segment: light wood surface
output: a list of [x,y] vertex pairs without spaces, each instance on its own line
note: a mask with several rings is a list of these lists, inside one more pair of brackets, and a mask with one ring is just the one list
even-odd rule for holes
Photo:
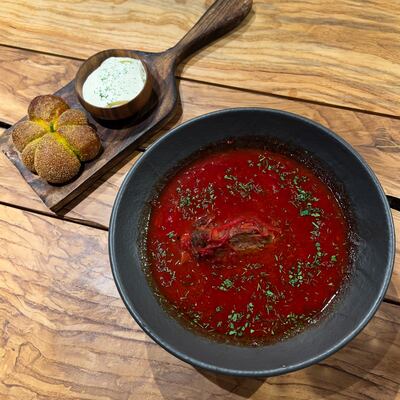
[[[180,84],[182,107],[182,114],[156,136],[160,136],[172,126],[199,115],[219,109],[229,107],[252,106],[276,108],[300,114],[313,119],[329,127],[350,142],[368,161],[381,181],[386,193],[400,197],[400,178],[397,173],[400,162],[400,121],[393,118],[373,116],[368,114],[268,96],[245,92],[182,80]],[[35,76],[41,77],[46,71],[48,77],[47,88],[49,92],[55,90],[60,82],[68,81],[81,63],[72,60],[24,51],[0,47],[0,59],[5,58],[11,59],[15,70],[24,75],[30,73],[32,77],[29,86],[24,88],[21,82],[11,90],[6,86],[0,86],[0,95],[9,107],[8,117],[11,122],[18,120],[25,111],[32,97],[42,92],[41,83],[35,84]],[[126,162],[117,166],[91,188],[60,213],[63,217],[107,229],[115,196],[128,170],[140,156],[140,151],[130,156]],[[16,205],[46,213],[51,213],[4,156],[0,154],[0,199],[3,203]],[[397,257],[395,272],[386,297],[400,302],[400,257]],[[400,243],[400,222],[399,213],[394,212],[398,240]],[[0,75],[7,77],[10,73],[0,65]],[[66,79],[61,78],[59,71],[65,71]],[[44,71],[42,65],[50,65],[51,69]]]
[[39,94],[47,94],[52,93],[66,84],[74,77],[81,62],[74,60],[40,54],[32,52],[20,51],[1,46],[0,51],[0,92],[7,96],[1,101],[0,114],[0,121],[13,124],[26,115],[27,107],[32,99]]
[[[400,212],[392,210],[397,234],[397,258],[392,279],[385,300],[366,329],[344,349],[317,365],[288,375],[266,379],[242,379],[220,376],[197,370],[171,356],[150,340],[133,321],[119,297],[113,281],[108,259],[107,232],[112,205],[123,178],[153,139],[118,165],[58,215],[49,211],[4,156],[0,153],[0,400],[11,400],[138,400],[210,400],[219,399],[290,400],[349,399],[400,400]],[[381,182],[386,193],[400,199],[400,123],[398,105],[400,101],[400,65],[398,38],[400,31],[400,2],[387,0],[339,0],[335,2],[312,0],[255,0],[253,11],[240,28],[196,55],[178,70],[183,112],[155,137],[163,135],[167,129],[195,116],[222,108],[254,106],[283,109],[311,118],[330,128],[351,143],[369,163]],[[0,136],[4,123],[13,124],[23,116],[31,99],[40,94],[52,93],[73,79],[82,59],[101,49],[120,47],[150,51],[162,51],[176,43],[213,1],[209,0],[61,0],[19,1],[3,0],[0,10]],[[331,105],[343,106],[366,111],[360,112]]]
[[[400,5],[399,1],[379,0],[339,0],[334,2],[315,0],[286,1],[278,0],[254,0],[253,11],[244,23],[233,33],[214,44],[191,59],[183,69],[182,75],[187,78],[321,102],[336,104],[395,115],[399,113],[398,105],[400,98],[400,69],[398,37],[400,33]],[[126,48],[150,51],[161,51],[174,45],[199,18],[212,1],[194,0],[189,2],[180,0],[127,0],[123,1],[99,0],[82,1],[78,0],[61,1],[47,0],[28,2],[3,0],[0,12],[0,43],[9,45],[80,58],[85,58],[97,51],[109,48]]]
[[396,242],[396,251],[394,267],[391,281],[385,297],[387,299],[400,304],[400,211],[392,210],[393,219],[395,228]]
[[0,205],[0,398],[5,400],[52,399],[134,400],[240,399],[293,399],[294,392],[297,399],[370,399],[390,400],[399,399],[400,369],[400,307],[384,303],[367,328],[343,350],[316,366],[284,376],[265,380],[228,378],[196,370],[173,357],[152,342],[133,321],[120,299],[114,284],[107,257],[107,232],[14,209]]
[[[150,107],[136,123],[121,122],[118,127],[113,129],[106,123],[100,123],[93,115],[88,115],[89,124],[93,126],[100,140],[102,149],[97,157],[84,163],[82,170],[74,179],[60,186],[50,184],[27,168],[15,146],[12,137],[13,127],[5,131],[0,138],[0,149],[20,172],[24,179],[50,210],[58,212],[77,197],[94,186],[97,180],[126,158],[126,154],[131,154],[142,143],[174,117],[178,104],[178,95],[174,76],[171,72],[171,62],[164,62],[164,55],[152,54],[142,54],[143,58],[147,60],[148,68],[151,73],[155,87],[152,93],[157,99],[157,106]],[[75,92],[74,81],[70,81],[68,84],[56,91],[55,95],[60,97],[72,108],[85,112]]]
[[[179,81],[183,113],[155,137],[158,137],[171,127],[196,116],[219,109],[233,107],[265,107],[281,109],[299,114],[317,121],[330,128],[351,143],[369,163],[380,180],[387,194],[400,197],[400,178],[398,171],[400,160],[400,120],[303,102],[284,99],[193,82],[183,80]],[[0,96],[7,107],[4,115],[0,106],[0,120],[4,118],[12,124],[25,114],[31,98],[37,95],[56,90],[59,84],[64,84],[70,80],[79,66],[79,62],[57,57],[0,47],[0,59],[9,59],[13,66],[12,70],[21,75],[31,77],[27,85],[22,81],[13,81],[14,85],[0,85]],[[106,184],[92,190],[91,196],[83,195],[78,204],[70,211],[66,215],[72,218],[81,219],[91,223],[107,225],[116,193],[127,169],[119,166],[113,171],[122,171],[108,176]],[[7,203],[45,210],[32,191],[15,170],[9,171],[9,163],[1,154],[0,161],[0,171],[5,167],[4,172],[0,174],[0,199]],[[4,76],[4,82],[12,80],[13,72],[6,68],[6,63],[0,63],[0,76]],[[45,88],[42,87],[42,77],[46,73],[47,79]],[[65,71],[65,78],[62,78],[60,71]],[[14,185],[17,179],[19,185]]]

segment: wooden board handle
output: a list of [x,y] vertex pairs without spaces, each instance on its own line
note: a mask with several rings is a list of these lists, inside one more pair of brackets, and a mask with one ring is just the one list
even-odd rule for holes
[[233,29],[240,24],[250,11],[252,6],[252,0],[216,0],[211,6],[189,32],[172,48],[168,51],[177,65],[192,53]]

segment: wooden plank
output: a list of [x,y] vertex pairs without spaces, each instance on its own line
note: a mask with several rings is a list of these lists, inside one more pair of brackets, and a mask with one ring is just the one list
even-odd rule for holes
[[104,231],[27,212],[0,205],[0,398],[7,400],[34,399],[94,399],[98,400],[137,399],[243,399],[294,399],[305,400],[326,398],[333,399],[370,399],[391,400],[400,399],[400,333],[400,307],[384,303],[366,329],[346,347],[318,365],[288,375],[266,379],[243,379],[221,376],[198,370],[176,359],[151,341],[134,322],[117,294],[108,262],[107,235]]
[[[117,166],[98,181],[94,187],[89,190],[69,205],[60,215],[68,219],[100,227],[107,229],[112,208],[113,200],[126,174],[133,165],[141,156],[142,152],[136,152],[128,158],[126,162]],[[44,205],[25,181],[20,177],[18,172],[4,155],[0,155],[0,202],[31,209],[39,212],[53,214]],[[400,302],[400,212],[392,210],[395,225],[396,235],[396,259],[392,279],[385,297],[390,300]]]
[[400,161],[400,120],[392,118],[383,117],[304,102],[287,100],[275,97],[201,84],[194,82],[180,81],[183,113],[177,124],[199,115],[220,109],[235,107],[262,107],[279,109],[299,114],[327,126],[346,140],[365,158],[379,178],[387,194],[400,197],[400,178],[397,171]]
[[388,288],[385,298],[389,300],[394,301],[400,304],[400,212],[392,209],[392,213],[395,227],[396,243],[396,249],[395,262],[391,281]]
[[[341,109],[257,94],[185,81],[179,81],[182,101],[182,115],[171,123],[169,127],[201,114],[228,107],[253,106],[275,108],[297,113],[317,121],[329,127],[352,144],[371,165],[388,194],[400,197],[400,179],[397,172],[400,159],[400,120],[361,113]],[[78,66],[77,62],[67,59],[24,51],[0,47],[0,60],[9,59],[13,68],[6,68],[7,63],[0,63],[0,73],[4,82],[13,81],[14,85],[0,85],[0,94],[3,101],[0,111],[0,118],[13,123],[24,115],[32,97],[56,90],[59,80],[62,85],[71,77]],[[112,205],[122,176],[118,175],[115,179],[111,175],[107,180],[111,185],[102,185],[86,198],[82,196],[82,202],[66,215],[104,225],[108,223]],[[0,200],[29,207],[36,208],[38,203],[25,183],[14,171],[9,172],[9,165],[0,156],[0,170],[5,170],[0,175]],[[13,70],[19,76],[31,76],[30,80],[26,83],[22,81],[17,82]],[[61,78],[61,71],[65,71],[66,79]],[[100,205],[96,200],[100,196],[103,200]],[[48,79],[43,79],[44,74]]]
[[[179,96],[173,72],[174,57],[179,57],[179,52],[170,59],[165,54],[149,53],[142,53],[141,58],[146,61],[148,73],[152,76],[153,88],[146,84],[143,90],[148,92],[144,96],[154,96],[157,100],[144,109],[141,118],[118,124],[117,128],[105,123],[100,123],[95,117],[101,117],[105,115],[88,115],[88,122],[96,131],[102,145],[102,150],[96,159],[85,162],[81,173],[69,182],[59,186],[55,186],[30,171],[21,160],[20,154],[15,147],[11,137],[13,127],[4,132],[0,138],[0,149],[18,169],[25,180],[39,196],[49,209],[56,212],[64,208],[67,204],[93,186],[97,180],[124,159],[141,144],[173,118],[177,111]],[[75,81],[73,80],[53,94],[63,98],[71,108],[85,110],[81,104],[75,89]],[[103,52],[103,57],[107,58],[117,54],[127,54],[122,50],[111,50]]]
[[[226,107],[254,106],[276,108],[300,114],[313,119],[329,127],[349,141],[361,153],[374,169],[387,193],[400,198],[400,179],[398,175],[398,168],[400,161],[400,120],[301,102],[288,100],[192,82],[180,81],[182,104],[182,115],[171,123],[170,127],[201,114]],[[140,152],[131,155],[126,162],[117,166],[63,211],[61,215],[67,218],[107,228],[115,196],[128,170],[140,156]],[[19,74],[24,75],[29,72],[32,77],[37,76],[48,73],[49,83],[46,91],[52,91],[51,85],[56,86],[57,81],[51,77],[61,70],[70,71],[78,66],[70,60],[0,47],[0,58],[9,57]],[[0,153],[0,202],[45,212],[49,211],[3,155]],[[12,91],[6,86],[0,86],[0,95],[9,108],[8,114],[14,122],[22,116],[32,97],[41,93],[41,85],[36,86],[32,78],[31,87],[24,87],[20,83]],[[400,255],[397,260],[392,282],[386,297],[400,302]],[[394,211],[398,244],[400,250],[400,214]],[[0,76],[9,76],[0,63]],[[69,67],[61,67],[64,61]],[[52,65],[47,71],[45,65]],[[16,112],[12,112],[14,103]],[[163,130],[158,137],[166,132]],[[45,59],[52,59],[48,63]]]
[[49,94],[54,92],[66,84],[73,79],[81,62],[74,60],[12,49],[5,47],[0,47],[0,76],[2,77],[0,81],[0,93],[6,96],[0,107],[0,120],[12,125],[25,115],[27,111],[27,107],[31,99],[40,94]]
[[[99,179],[87,190],[80,196],[57,214],[69,220],[78,221],[82,223],[102,227],[107,230],[113,202],[116,194],[127,172],[140,156],[143,152],[133,152],[124,162],[117,165]],[[3,153],[0,153],[0,203],[33,210],[37,212],[53,215],[56,215],[47,208],[30,186],[22,177],[19,172]]]
[[11,204],[21,207],[29,208],[41,212],[49,212],[48,208],[47,208],[37,195],[30,187],[27,183],[21,176],[19,172],[4,154],[0,151],[0,194],[1,192],[0,202]]
[[[133,165],[140,157],[143,152],[137,151],[128,156],[126,160],[113,168],[107,173],[95,182],[89,189],[63,209],[58,215],[66,219],[101,228],[108,229],[108,223],[111,212],[113,200],[126,174]],[[28,184],[21,176],[19,172],[5,155],[0,152],[0,203],[27,209],[52,216],[57,215],[48,209]],[[0,128],[0,135],[4,132],[4,128]]]
[[[236,87],[397,115],[400,96],[400,78],[398,37],[400,32],[400,3],[387,0],[368,0],[368,7],[363,0],[340,0],[333,2],[322,2],[318,0],[285,1],[279,0],[255,0],[252,13],[239,29],[198,54],[183,67],[181,73],[184,77]],[[0,12],[0,43],[68,56],[84,58],[102,49],[122,47],[147,51],[161,51],[175,44],[190,28],[213,1],[190,1],[190,8],[184,1],[164,0],[129,0],[122,2],[100,0],[59,2],[55,0],[46,0],[38,2],[16,2],[12,0],[3,0]]]

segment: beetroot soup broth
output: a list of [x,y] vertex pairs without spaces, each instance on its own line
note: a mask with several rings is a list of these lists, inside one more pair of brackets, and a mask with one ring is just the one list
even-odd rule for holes
[[316,321],[322,312],[337,294],[349,269],[348,223],[335,196],[328,186],[317,177],[312,170],[295,160],[284,155],[259,149],[234,149],[204,155],[182,169],[172,177],[152,203],[147,235],[147,271],[156,294],[165,307],[188,326],[210,337],[231,342],[255,345],[283,339],[297,333]]

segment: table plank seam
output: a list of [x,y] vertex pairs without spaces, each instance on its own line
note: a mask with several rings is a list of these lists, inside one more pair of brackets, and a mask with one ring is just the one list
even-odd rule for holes
[[386,296],[383,300],[385,303],[394,305],[400,307],[400,301],[392,299],[393,298],[386,298]]
[[[58,214],[54,214],[50,211],[47,213],[39,210],[31,209],[31,208],[6,202],[0,200],[0,205],[3,205],[14,208],[51,217],[80,224],[99,229],[104,230],[109,230],[106,226],[89,220],[67,217]],[[395,196],[386,194],[388,199],[390,208],[396,211],[400,211],[400,198]],[[135,151],[143,152],[144,153],[147,151],[148,147],[139,146]],[[73,199],[70,203],[74,203]],[[102,178],[100,176],[99,180]]]
[[0,120],[0,128],[7,129],[11,127],[12,125],[10,123]]
[[[25,212],[29,214],[38,215],[65,222],[66,223],[71,223],[88,227],[90,229],[94,229],[106,232],[110,231],[108,227],[102,226],[99,224],[96,225],[83,220],[78,220],[69,218],[65,218],[54,214],[53,215],[48,213],[36,210],[32,210],[28,208],[20,206],[11,205],[4,202],[0,201],[0,206],[2,206],[17,209],[21,211]],[[400,307],[400,301],[395,300],[392,298],[385,298],[381,301],[395,306]]]
[[393,119],[400,120],[400,115],[383,113],[352,107],[344,106],[336,104],[301,98],[299,97],[287,96],[279,94],[269,92],[259,91],[254,89],[235,87],[237,86],[231,86],[218,83],[177,76],[176,78],[184,81],[191,82],[203,85],[208,85],[225,89],[235,90],[252,94],[260,95],[282,99],[295,102],[299,102],[338,109],[380,117]]
[[400,198],[392,195],[386,195],[387,198],[391,209],[398,211],[400,211]]
[[[288,96],[270,92],[246,88],[242,88],[237,86],[229,85],[208,81],[176,76],[176,78],[185,81],[206,85],[211,85],[215,87],[220,87],[226,89],[236,90],[248,93],[273,97],[293,101],[299,101],[311,104],[341,109],[348,111],[358,112],[370,115],[400,120],[400,115],[384,113],[359,108],[340,105],[327,102],[323,102],[315,100],[307,99],[300,97]],[[67,60],[84,61],[86,58],[67,56],[61,54],[33,49],[24,47],[11,45],[0,42],[0,46],[12,49],[30,52],[37,54],[45,55],[59,58]],[[181,66],[184,66],[186,62],[190,60],[190,56],[187,61],[183,61]]]
[[0,46],[16,50],[20,50],[32,52],[32,53],[46,55],[59,58],[73,60],[79,61],[83,61],[86,59],[80,57],[68,56],[56,53],[33,49],[19,46],[16,46],[0,42]]
[[[104,230],[108,230],[108,228],[101,224],[94,222],[82,219],[67,217],[58,214],[54,214],[49,211],[48,213],[38,210],[27,207],[6,202],[0,200],[0,205],[2,205],[26,211],[59,219],[76,223],[99,229]],[[400,212],[400,198],[392,195],[386,195],[388,199],[390,208],[393,210]],[[147,151],[147,148],[140,146],[135,151],[140,151],[144,153]],[[75,201],[73,200],[70,202],[72,203]]]
[[82,219],[67,217],[60,215],[54,214],[50,212],[46,212],[39,210],[33,209],[19,205],[8,203],[0,200],[0,206],[3,206],[16,209],[34,214],[43,216],[72,223],[85,226],[96,229],[104,231],[108,231],[108,227],[98,223]]

